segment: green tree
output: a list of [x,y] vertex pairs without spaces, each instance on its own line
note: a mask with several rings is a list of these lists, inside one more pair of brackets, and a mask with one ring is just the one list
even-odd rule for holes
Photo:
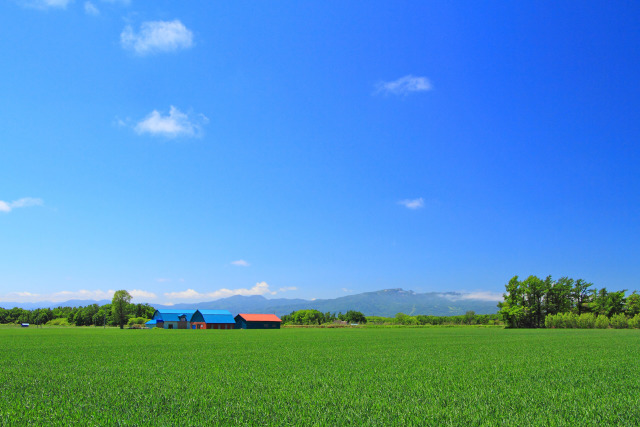
[[359,312],[360,311],[349,310],[345,315],[345,320],[350,323],[359,323],[357,324],[365,323],[367,322],[366,318],[363,313]]
[[469,325],[470,325],[474,322],[475,318],[475,311],[471,310],[470,310],[466,312],[464,316],[464,322]]
[[640,294],[638,294],[636,290],[626,298],[626,303],[625,310],[628,316],[633,317],[636,315],[640,314]]
[[111,306],[113,318],[116,324],[122,329],[127,322],[128,314],[128,306],[132,298],[130,294],[125,290],[119,290],[114,293]]
[[526,327],[524,320],[525,316],[525,299],[523,289],[519,280],[518,276],[514,276],[505,286],[506,291],[503,295],[503,300],[497,304],[500,309],[499,313],[504,321],[506,322],[508,327],[515,328]]
[[544,327],[544,308],[543,300],[547,293],[553,281],[549,275],[544,281],[535,276],[529,276],[523,283],[525,289],[527,312],[527,317],[526,319],[527,327],[531,327],[535,328]]
[[104,326],[105,324],[106,313],[102,308],[97,312],[94,315],[92,319],[95,326]]
[[610,317],[616,314],[620,314],[624,311],[625,301],[625,294],[626,290],[618,291],[608,292],[606,288],[603,288],[599,290],[594,289],[592,292],[592,299],[591,306],[593,312]]
[[555,314],[569,312],[572,307],[572,297],[571,299],[574,284],[574,280],[566,277],[563,277],[554,283],[549,275],[546,280],[548,289],[548,292],[545,298],[545,308],[544,310],[545,314]]
[[594,285],[582,279],[578,279],[575,283],[572,293],[572,295],[577,313],[579,315],[585,312],[590,312],[590,306],[589,308],[590,298],[590,294],[589,289]]

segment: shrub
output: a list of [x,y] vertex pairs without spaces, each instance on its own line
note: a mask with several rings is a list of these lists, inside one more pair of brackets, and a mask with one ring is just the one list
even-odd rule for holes
[[575,313],[569,312],[562,314],[563,327],[568,328],[577,328],[577,321],[578,317]]
[[545,327],[548,328],[557,328],[558,326],[558,324],[557,315],[547,315],[545,318]]
[[628,320],[628,324],[629,328],[633,328],[640,329],[640,314],[636,314],[634,317]]
[[609,320],[606,316],[602,315],[598,315],[595,322],[595,327],[601,329],[605,329],[609,327]]
[[577,327],[582,329],[593,328],[595,327],[596,320],[596,316],[592,313],[583,313],[578,317],[577,322]]
[[614,315],[613,315],[610,320],[612,326],[616,329],[623,329],[628,327],[628,323],[627,319],[625,315],[621,313],[618,314]]
[[128,320],[128,326],[137,325],[141,325],[145,323],[148,319],[146,319],[142,317],[133,317]]
[[46,323],[46,325],[51,326],[70,326],[69,322],[68,322],[67,318],[55,318],[57,319],[53,319]]

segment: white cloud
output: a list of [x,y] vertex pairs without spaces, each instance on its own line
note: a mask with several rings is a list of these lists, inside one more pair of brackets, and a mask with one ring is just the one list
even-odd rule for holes
[[494,292],[482,291],[476,292],[466,293],[462,295],[462,299],[474,299],[486,301],[503,301],[503,294]]
[[206,294],[200,293],[192,289],[188,289],[185,291],[165,293],[163,294],[167,297],[175,300],[192,299],[196,299],[206,297]]
[[282,292],[293,291],[297,290],[298,288],[294,286],[289,286],[291,287],[282,287],[278,289],[278,292]]
[[[12,292],[0,296],[0,301],[24,303],[47,302],[52,302],[57,303],[72,300],[112,300],[115,290],[109,290],[105,291],[99,290],[81,290],[74,291],[62,291],[53,293],[45,294],[26,292]],[[152,299],[156,299],[157,295],[151,292],[135,289],[128,291],[134,300],[145,300],[144,303]]]
[[86,1],[84,4],[84,9],[86,14],[90,15],[95,16],[99,15],[100,13],[99,9],[92,3],[90,1]]
[[142,23],[139,32],[136,34],[131,26],[126,26],[120,36],[121,44],[125,49],[133,51],[140,55],[175,51],[190,48],[193,44],[193,33],[188,29],[178,20],[172,21],[152,21]]
[[149,134],[153,136],[162,136],[170,138],[174,138],[180,136],[191,137],[200,136],[202,133],[202,126],[208,122],[207,116],[199,115],[196,117],[191,117],[187,114],[183,113],[175,107],[171,105],[169,115],[163,116],[158,110],[153,110],[147,117],[136,124],[133,130],[139,134]]
[[346,293],[350,293],[354,291],[353,290],[346,288],[342,287],[344,288],[341,288],[342,291]]
[[240,260],[232,261],[231,264],[235,266],[247,267],[251,265],[246,261],[241,259]]
[[425,77],[418,77],[411,75],[407,75],[394,81],[386,82],[380,82],[376,84],[375,94],[382,94],[405,95],[414,92],[422,92],[431,90],[432,86],[429,80]]
[[451,293],[446,294],[442,294],[442,296],[455,301],[460,300],[470,300],[470,299],[486,301],[503,301],[503,294],[501,293],[486,291],[477,291],[475,292],[463,292],[451,294]]
[[104,291],[100,290],[80,290],[76,291],[62,291],[49,294],[42,294],[27,292],[13,292],[0,296],[0,301],[21,302],[38,302],[43,301],[62,302],[74,299],[91,300],[97,300],[112,299],[114,292],[113,290]]
[[271,291],[268,284],[265,282],[258,282],[254,287],[250,288],[228,289],[224,288],[211,292],[202,293],[192,289],[188,289],[185,291],[164,293],[165,297],[173,301],[180,300],[192,300],[219,299],[239,295],[243,296],[264,295],[274,295],[278,293],[275,291]]
[[399,202],[398,203],[404,206],[409,209],[414,209],[412,210],[418,209],[424,207],[424,202],[423,198],[419,198],[415,199],[406,199]]
[[157,277],[156,282],[162,283],[166,282],[170,282],[172,280],[169,278],[158,278]]
[[32,198],[28,197],[24,198],[11,202],[7,202],[0,200],[0,212],[6,212],[6,213],[10,212],[14,209],[27,207],[40,206],[44,204],[43,200],[38,198]]
[[23,0],[18,2],[23,6],[38,9],[46,9],[53,8],[66,9],[67,5],[74,0]]
[[147,299],[149,300],[158,298],[157,297],[157,295],[151,292],[140,290],[135,289],[133,290],[128,291],[130,295],[131,295],[133,299]]

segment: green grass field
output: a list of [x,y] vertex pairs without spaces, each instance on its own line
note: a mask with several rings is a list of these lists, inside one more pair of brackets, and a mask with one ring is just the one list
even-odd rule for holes
[[634,425],[640,424],[640,330],[507,330],[495,328],[456,328],[372,329],[290,329],[263,331],[120,330],[95,328],[33,329],[0,329],[0,424],[167,425],[253,424],[270,425],[600,425],[605,424]]

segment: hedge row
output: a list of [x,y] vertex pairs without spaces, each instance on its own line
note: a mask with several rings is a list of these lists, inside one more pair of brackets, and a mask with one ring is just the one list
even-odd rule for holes
[[561,313],[554,315],[547,315],[545,318],[545,328],[578,328],[585,329],[594,328],[605,329],[611,327],[616,329],[635,328],[640,329],[640,313],[631,318],[627,318],[624,314],[616,314],[610,317],[602,315],[597,316],[593,313],[583,313],[579,315],[571,312],[566,313]]

